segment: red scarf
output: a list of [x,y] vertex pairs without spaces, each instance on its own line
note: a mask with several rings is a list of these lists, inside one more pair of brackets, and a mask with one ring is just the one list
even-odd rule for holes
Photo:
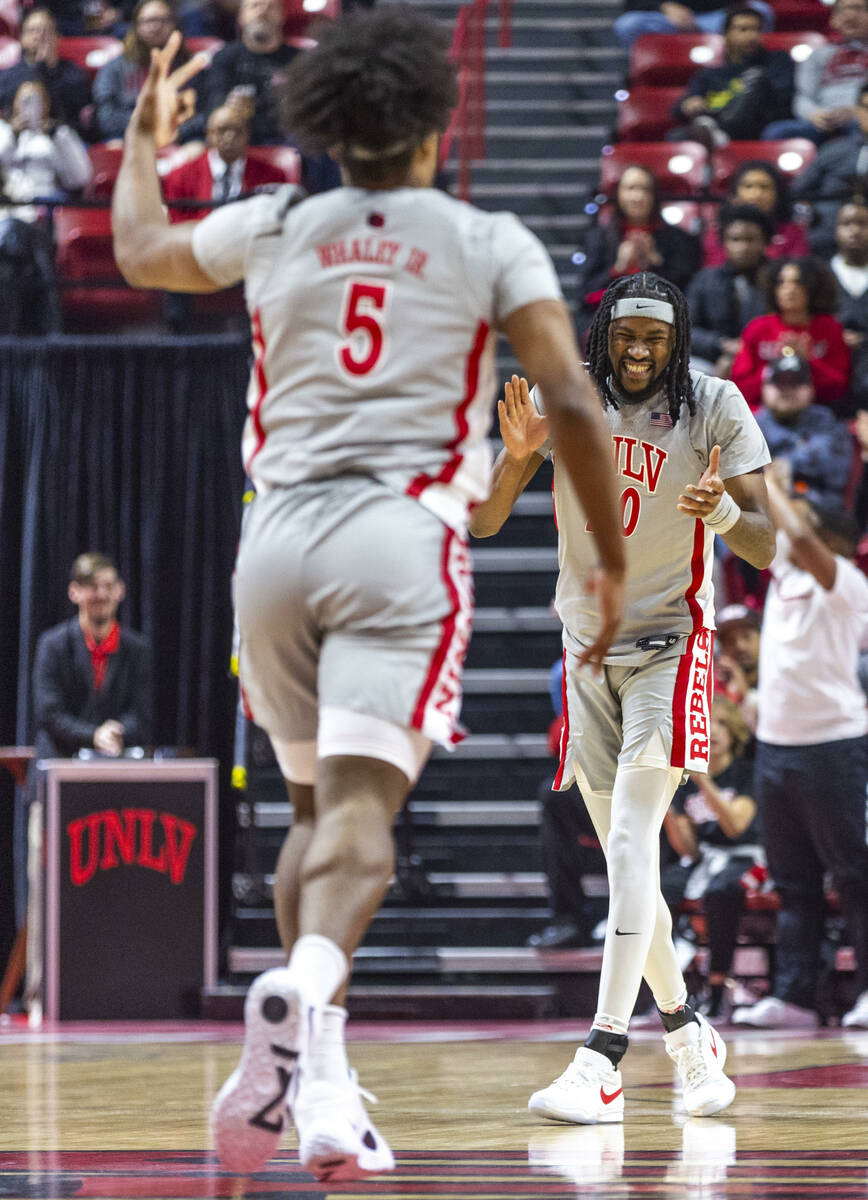
[[101,642],[97,642],[90,632],[83,631],[86,644],[90,653],[93,672],[94,687],[96,691],[100,691],[103,685],[109,657],[118,650],[120,639],[120,628],[118,623],[114,622],[109,632]]

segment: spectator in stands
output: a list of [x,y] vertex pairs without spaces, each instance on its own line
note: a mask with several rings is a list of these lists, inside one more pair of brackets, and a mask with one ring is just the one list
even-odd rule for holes
[[[10,121],[0,121],[0,167],[3,197],[14,206],[28,206],[37,201],[61,201],[88,185],[92,175],[92,167],[86,148],[76,132],[67,125],[57,123],[52,112],[50,95],[40,82],[24,82],[16,90]],[[23,219],[32,219],[36,214],[17,207],[11,215]]]
[[820,147],[815,159],[793,183],[794,198],[812,203],[813,220],[807,235],[813,252],[824,258],[831,257],[835,248],[835,227],[840,204],[857,190],[864,191],[868,188],[868,82],[861,87],[856,108],[856,125],[844,136],[833,139]]
[[285,79],[288,65],[300,51],[295,47],[283,43],[283,13],[280,0],[241,0],[238,18],[240,39],[223,47],[214,57],[207,78],[207,106],[209,111],[228,102],[252,103],[251,142],[255,145],[284,143],[286,139],[280,123],[278,110],[279,90]]
[[837,315],[844,328],[844,338],[852,354],[850,393],[856,403],[863,403],[868,395],[868,203],[863,196],[857,196],[839,208],[835,228],[835,240],[837,251],[830,263],[839,287],[839,307]]
[[732,603],[723,607],[716,618],[716,637],[715,688],[739,707],[749,730],[753,732],[756,727],[756,698],[758,675],[761,618],[756,610],[742,603]]
[[[150,62],[151,49],[164,47],[177,24],[172,8],[166,0],[138,0],[132,15],[132,24],[124,40],[123,54],[102,65],[94,80],[95,123],[98,136],[106,140],[123,137]],[[177,140],[183,143],[203,136],[206,117],[199,111],[206,73],[194,77],[190,84],[197,92],[197,113],[180,127]],[[187,61],[191,56],[182,45],[173,65],[178,66]]]
[[819,260],[809,257],[781,259],[771,265],[766,275],[766,291],[770,312],[749,322],[743,333],[742,345],[733,362],[731,377],[754,410],[759,406],[765,367],[791,354],[808,361],[818,403],[843,408],[848,393],[851,359],[840,322],[832,314],[837,306],[837,287],[831,269]]
[[[623,14],[616,19],[614,26],[615,34],[621,45],[629,49],[637,38],[648,33],[662,33],[666,34],[697,31],[708,33],[718,33],[723,31],[728,9],[717,0],[650,0],[626,0]],[[751,0],[750,6],[760,14],[765,29],[773,29],[773,8],[762,0]]]
[[[863,537],[868,529],[868,410],[860,409],[856,414],[853,423],[853,431],[859,444],[862,467],[862,474],[854,501],[853,513],[858,529]],[[863,648],[863,655],[868,653],[868,648]]]
[[853,562],[859,535],[854,520],[840,510],[807,506],[788,497],[783,466],[773,463],[766,471],[770,503],[778,531],[778,549],[766,602],[761,647],[755,788],[770,871],[782,901],[777,923],[775,970],[771,996],[732,1014],[734,1023],[766,1028],[783,1027],[815,1028],[820,944],[824,927],[824,872],[831,872],[855,954],[857,1002],[841,1024],[868,1028],[868,849],[866,845],[866,788],[868,776],[866,699],[857,679],[858,650],[868,627],[868,580]]
[[794,76],[794,62],[787,52],[766,50],[761,44],[762,22],[760,14],[747,3],[727,9],[724,25],[725,56],[721,64],[702,68],[690,80],[685,94],[672,109],[674,118],[685,125],[666,134],[669,140],[692,138],[700,141],[711,150],[732,140],[757,140],[770,118],[782,118],[791,114]]
[[766,252],[773,235],[773,222],[767,214],[755,206],[737,205],[725,206],[720,214],[718,224],[726,258],[722,265],[706,267],[699,271],[688,285],[686,296],[691,313],[693,353],[696,358],[703,360],[711,372],[721,378],[728,378],[734,357],[739,348],[741,332],[749,321],[767,312],[767,301],[758,275],[767,262]]
[[766,864],[756,818],[757,807],[753,797],[753,763],[743,755],[751,736],[739,706],[720,694],[715,696],[711,707],[708,774],[694,774],[676,792],[662,826],[679,860],[661,871],[661,891],[675,918],[683,900],[702,900],[710,953],[708,991],[699,1009],[712,1019],[724,1015],[724,994],[728,974],[731,970],[745,895],[742,878],[753,867]]
[[121,38],[125,35],[131,7],[130,0],[123,0],[116,5],[107,0],[45,0],[46,6],[55,16],[59,33],[65,37],[96,36],[112,36]]
[[5,115],[10,112],[15,94],[22,82],[40,82],[50,97],[51,109],[58,121],[82,133],[90,117],[91,91],[89,78],[86,72],[74,63],[59,57],[57,27],[54,16],[47,8],[33,8],[24,16],[20,30],[21,56],[19,62],[0,72],[0,111]]
[[[172,170],[162,181],[163,195],[167,203],[175,201],[214,201],[223,203],[251,193],[261,186],[287,182],[283,172],[270,164],[247,154],[250,140],[249,121],[238,106],[225,105],[214,110],[208,117],[206,128],[206,152]],[[172,222],[201,219],[210,208],[186,209],[169,207],[169,217]]]
[[[772,259],[809,254],[809,246],[803,227],[793,219],[793,209],[787,179],[775,165],[762,160],[749,160],[738,167],[730,182],[725,203],[752,205],[767,213],[774,222],[774,232],[766,251],[766,256]],[[703,258],[705,266],[718,266],[726,262],[726,253],[722,243],[719,227],[716,225],[708,228],[703,241]]]
[[833,506],[841,506],[853,463],[854,449],[852,438],[846,423],[835,416],[830,409],[814,403],[814,387],[810,369],[806,362],[792,354],[765,367],[762,386],[762,404],[756,415],[774,461],[786,463],[790,491],[812,502]]
[[125,747],[150,744],[152,713],[150,650],[146,637],[118,623],[117,614],[126,592],[113,560],[101,553],[90,552],[78,556],[72,566],[68,595],[78,611],[76,616],[44,632],[38,641],[33,672],[33,703],[36,726],[37,758],[74,756],[84,749],[109,757],[120,757]]
[[656,179],[645,166],[629,165],[623,170],[611,210],[604,210],[599,221],[589,231],[578,283],[578,321],[580,332],[587,328],[603,294],[613,279],[650,269],[681,287],[685,287],[699,266],[701,252],[698,239],[665,221],[661,214]]
[[806,137],[819,144],[843,132],[855,123],[860,90],[868,73],[868,0],[835,0],[830,18],[830,27],[839,39],[817,48],[795,68],[794,119],[771,122],[766,128],[762,136],[769,140],[798,136]]

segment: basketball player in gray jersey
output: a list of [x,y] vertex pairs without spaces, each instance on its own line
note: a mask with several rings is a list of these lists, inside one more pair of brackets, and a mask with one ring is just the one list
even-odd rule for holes
[[235,579],[242,684],[254,718],[267,729],[287,782],[295,816],[275,872],[275,910],[288,964],[259,976],[247,994],[242,1061],[216,1098],[211,1118],[218,1157],[228,1168],[248,1173],[262,1166],[279,1144],[289,1103],[298,1132],[300,1162],[324,1181],[391,1169],[391,1150],[367,1117],[344,1047],[344,998],[349,962],[384,894],[393,869],[392,824],[434,741],[454,743],[473,597],[465,530],[470,506],[486,497],[491,479],[487,446],[496,330],[505,331],[525,369],[542,383],[558,455],[592,520],[600,559],[591,570],[600,606],[595,630],[579,657],[600,669],[622,609],[625,552],[618,518],[616,480],[598,398],[581,364],[551,262],[538,241],[509,214],[484,214],[432,190],[439,140],[457,93],[440,27],[409,9],[391,7],[334,24],[290,67],[286,124],[315,151],[332,150],[341,158],[348,186],[307,200],[291,188],[222,208],[195,226],[167,224],[160,198],[154,151],[189,112],[189,96],[181,90],[198,64],[168,74],[176,43],[157,53],[130,126],[113,203],[116,260],[133,285],[210,292],[244,280],[255,350],[243,451],[257,494],[245,517]]
[[[556,1120],[587,1124],[623,1121],[624,1104],[619,1063],[627,1047],[627,1031],[643,973],[651,987],[666,1031],[664,1040],[682,1078],[685,1108],[693,1116],[711,1115],[731,1104],[736,1088],[723,1072],[726,1046],[690,1000],[673,950],[670,915],[659,889],[659,833],[664,814],[684,773],[708,771],[714,621],[712,573],[714,534],[719,533],[733,551],[760,569],[768,565],[775,549],[762,468],[770,458],[761,432],[736,386],[689,370],[689,315],[679,289],[653,274],[638,274],[613,283],[604,295],[589,335],[590,370],[602,393],[619,482],[628,571],[624,621],[605,658],[602,676],[590,674],[580,660],[594,628],[583,582],[593,559],[589,517],[567,488],[558,451],[554,453],[554,496],[559,535],[559,576],[555,603],[564,626],[564,728],[554,789],[565,789],[576,779],[607,857],[610,903],[597,1010],[589,1036],[557,1081],[530,1097],[530,1111]],[[513,377],[498,408],[504,448],[496,462],[492,495],[474,514],[470,531],[480,537],[495,533],[550,450],[545,384],[528,393],[526,381]]]

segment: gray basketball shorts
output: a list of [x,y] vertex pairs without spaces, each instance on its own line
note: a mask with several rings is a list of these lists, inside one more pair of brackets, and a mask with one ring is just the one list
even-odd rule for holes
[[592,791],[610,794],[620,762],[635,762],[658,732],[663,753],[672,767],[680,767],[689,772],[708,773],[710,716],[713,681],[713,630],[703,629],[685,638],[673,651],[660,651],[640,665],[621,666],[605,665],[598,676],[589,667],[579,668],[577,656],[565,647],[563,696],[565,720],[561,740],[560,764],[552,788],[565,791],[576,779],[581,789],[584,779]]
[[306,483],[257,495],[246,511],[233,585],[240,636],[239,669],[243,693],[253,719],[273,737],[288,741],[316,740],[319,706],[341,707],[421,731],[429,739],[448,746],[462,739],[457,723],[462,698],[461,675],[471,628],[473,597],[471,562],[466,537],[447,527],[417,501],[390,491],[374,478],[355,476]]

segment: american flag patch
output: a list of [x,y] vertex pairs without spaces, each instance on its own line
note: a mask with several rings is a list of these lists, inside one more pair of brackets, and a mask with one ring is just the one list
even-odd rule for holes
[[658,412],[652,412],[649,423],[654,426],[666,428],[673,428],[673,423],[672,418],[668,413]]

